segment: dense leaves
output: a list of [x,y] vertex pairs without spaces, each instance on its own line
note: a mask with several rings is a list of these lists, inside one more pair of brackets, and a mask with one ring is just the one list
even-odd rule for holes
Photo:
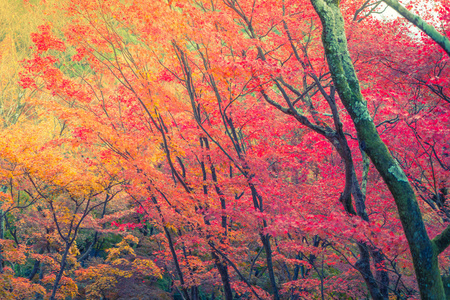
[[[241,299],[384,299],[417,299],[421,293],[409,247],[399,215],[398,200],[369,160],[371,145],[362,139],[358,124],[361,120],[371,120],[400,170],[392,173],[413,187],[429,237],[440,235],[450,220],[448,197],[450,164],[449,81],[448,53],[427,34],[418,31],[403,18],[382,19],[383,4],[350,0],[340,2],[348,47],[368,111],[358,106],[352,110],[361,112],[356,119],[349,112],[329,56],[343,46],[327,48],[325,16],[320,15],[320,1],[304,1],[172,0],[96,1],[74,0],[39,3],[25,2],[21,8],[30,15],[39,6],[49,17],[29,32],[28,48],[9,47],[15,27],[0,37],[1,67],[8,71],[0,79],[2,87],[0,146],[0,246],[0,296],[6,299]],[[440,1],[428,12],[422,11],[421,3],[410,2],[407,8],[448,37],[450,17],[447,1]],[[446,230],[438,244],[439,269],[445,281],[449,275]],[[21,57],[7,56],[20,49]]]

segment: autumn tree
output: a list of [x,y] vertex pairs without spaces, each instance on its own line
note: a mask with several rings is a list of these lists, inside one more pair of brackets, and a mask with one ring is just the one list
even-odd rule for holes
[[[236,296],[266,298],[363,297],[369,293],[374,299],[406,298],[416,293],[416,283],[410,273],[413,269],[401,228],[403,224],[417,273],[417,281],[423,297],[427,286],[434,284],[437,295],[443,296],[437,255],[445,249],[446,231],[431,243],[421,217],[423,212],[430,234],[441,232],[446,213],[445,196],[448,167],[441,150],[445,147],[444,134],[439,135],[431,120],[436,116],[444,123],[446,109],[439,101],[446,101],[446,63],[435,49],[431,61],[421,57],[427,45],[411,36],[402,22],[388,23],[372,17],[376,4],[347,1],[342,3],[314,1],[228,1],[93,1],[59,2],[60,9],[71,22],[69,26],[44,25],[33,35],[34,55],[24,63],[20,84],[40,97],[32,102],[54,115],[68,142],[88,150],[72,158],[63,152],[55,152],[51,159],[71,164],[78,160],[96,168],[97,173],[120,182],[134,212],[114,221],[113,226],[143,236],[138,243],[149,243],[144,255],[156,260],[183,299],[199,299],[205,291],[213,295],[219,290],[227,300]],[[110,292],[110,287],[129,275],[131,255],[128,262],[102,264],[79,271],[80,281],[89,282],[92,295]],[[59,229],[66,253],[76,236]],[[421,267],[421,252],[430,255],[434,268]],[[406,50],[415,60],[411,69],[401,57]],[[377,173],[371,172],[367,154],[388,186],[388,191]],[[420,207],[414,195],[417,191],[431,209]],[[59,192],[50,189],[48,194],[41,192],[40,199],[50,199]],[[77,208],[67,201],[63,205],[67,208]],[[89,176],[77,169],[77,177]],[[98,274],[102,269],[107,273],[103,279]],[[347,47],[357,59],[352,62]],[[145,229],[150,223],[154,230],[150,233]],[[398,219],[392,197],[399,209]],[[416,191],[407,181],[415,182]],[[65,272],[60,264],[58,275]],[[88,192],[81,199],[91,199]],[[385,44],[376,42],[382,36]]]
[[[408,241],[414,264],[422,299],[445,299],[445,294],[439,269],[437,256],[443,252],[449,245],[448,228],[431,240],[426,231],[414,191],[406,176],[396,160],[390,154],[385,144],[380,138],[367,107],[367,103],[360,91],[360,85],[348,51],[346,40],[344,19],[340,11],[339,2],[335,1],[311,1],[320,17],[323,27],[322,38],[328,63],[336,88],[341,100],[350,114],[355,125],[360,143],[364,143],[364,150],[370,158],[388,186],[396,202],[403,228]],[[407,14],[400,6],[394,6],[397,10]],[[387,3],[393,5],[393,1]],[[429,27],[422,27],[423,30]]]

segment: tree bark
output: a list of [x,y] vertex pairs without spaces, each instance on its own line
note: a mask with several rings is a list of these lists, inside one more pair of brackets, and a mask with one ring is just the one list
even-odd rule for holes
[[450,56],[450,42],[448,38],[440,33],[431,25],[426,22],[421,18],[408,10],[404,7],[396,0],[384,0],[382,1],[392,8],[402,16],[426,34],[432,39]]
[[360,143],[364,143],[364,149],[387,185],[394,198],[412,256],[417,279],[422,299],[445,299],[445,295],[437,258],[437,248],[427,235],[420,210],[413,190],[406,176],[381,139],[367,108],[367,103],[361,93],[358,79],[349,54],[344,26],[344,20],[339,8],[339,0],[310,0],[321,20],[323,28],[322,39],[325,53],[334,84],[342,102],[349,113],[354,123]]
[[273,268],[272,254],[270,242],[270,235],[260,234],[260,237],[264,247],[266,253],[266,257],[267,265],[269,273],[269,277],[273,291],[274,296],[274,300],[278,300],[280,299],[277,286]]
[[56,298],[56,294],[59,284],[60,281],[63,275],[67,262],[67,257],[72,243],[67,243],[69,244],[66,244],[65,250],[61,259],[60,268],[60,269],[56,276],[55,281],[53,285],[52,291],[51,295],[49,299],[51,300],[55,300]]
[[233,299],[233,295],[231,287],[229,274],[228,271],[228,267],[226,261],[221,261],[220,257],[213,251],[212,254],[213,259],[221,277],[222,282],[224,291],[224,299],[228,300],[232,300]]

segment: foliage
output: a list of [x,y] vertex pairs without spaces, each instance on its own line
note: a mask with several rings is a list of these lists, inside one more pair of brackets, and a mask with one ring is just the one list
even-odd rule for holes
[[[418,298],[421,281],[409,250],[415,250],[404,220],[423,219],[427,237],[438,237],[439,253],[432,252],[439,273],[448,277],[448,225],[450,218],[448,199],[450,161],[449,84],[449,55],[425,33],[415,32],[402,17],[384,21],[376,15],[384,10],[379,2],[352,0],[341,1],[135,0],[114,1],[62,0],[39,3],[6,1],[0,8],[3,16],[13,9],[31,20],[22,28],[15,13],[2,20],[7,25],[0,34],[1,101],[0,162],[1,297],[60,299],[180,298],[187,299],[307,299]],[[385,167],[418,198],[417,217],[402,209],[397,194],[380,167],[380,148],[393,157]],[[450,26],[448,1],[442,0],[429,12],[421,12],[419,2],[411,2],[407,8],[448,37]],[[336,18],[336,28],[327,29],[330,15]],[[333,64],[333,58],[346,62],[340,68]],[[374,129],[368,139],[364,134],[371,125]],[[353,79],[347,92],[342,84]],[[45,12],[45,20],[38,21],[39,12]]]

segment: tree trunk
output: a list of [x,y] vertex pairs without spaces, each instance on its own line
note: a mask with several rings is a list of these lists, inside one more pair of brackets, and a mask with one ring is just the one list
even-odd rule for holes
[[396,161],[390,154],[388,149],[380,137],[367,108],[367,104],[360,91],[359,83],[348,50],[344,26],[344,20],[339,8],[339,0],[310,0],[321,20],[323,28],[322,39],[327,60],[334,84],[342,102],[352,118],[361,144],[387,185],[395,200],[406,237],[408,241],[415,269],[417,279],[422,299],[445,299],[445,295],[437,258],[439,252],[438,247],[428,237],[414,192],[406,176]]
[[279,300],[280,298],[278,292],[278,288],[277,286],[273,268],[272,253],[270,243],[270,236],[268,235],[260,234],[260,237],[264,247],[266,253],[266,257],[267,265],[269,273],[269,277],[273,291],[274,296],[274,300]]
[[212,256],[215,262],[215,264],[218,270],[221,277],[222,282],[224,291],[224,299],[228,300],[232,300],[233,299],[233,295],[230,283],[230,277],[229,279],[228,269],[226,261],[221,261],[220,257],[214,252],[212,252]]
[[65,249],[65,250],[61,259],[60,268],[60,270],[56,276],[55,281],[53,285],[52,292],[50,297],[49,300],[55,300],[56,298],[56,294],[58,287],[60,281],[63,275],[67,262],[67,257],[72,243],[67,243]]

